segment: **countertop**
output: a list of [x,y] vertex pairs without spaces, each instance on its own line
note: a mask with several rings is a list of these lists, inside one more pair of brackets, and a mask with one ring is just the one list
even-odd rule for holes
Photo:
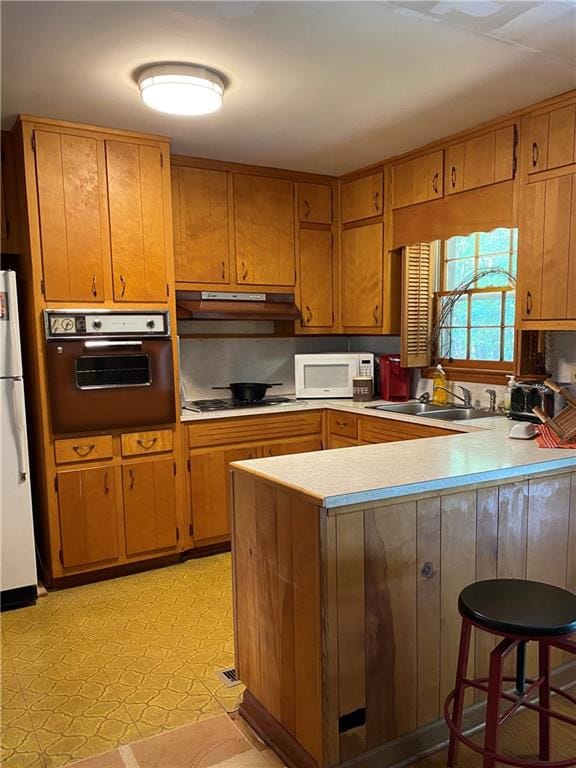
[[[332,508],[467,486],[482,482],[506,480],[576,467],[576,449],[539,449],[534,440],[513,440],[508,438],[510,420],[500,417],[471,420],[465,424],[365,409],[366,403],[321,400],[289,406],[275,406],[247,410],[254,415],[281,411],[326,408],[448,428],[463,434],[338,449],[236,462],[231,466],[245,470],[300,491],[325,507]],[[235,411],[226,415],[247,415],[245,411]],[[197,419],[200,414],[190,414]]]

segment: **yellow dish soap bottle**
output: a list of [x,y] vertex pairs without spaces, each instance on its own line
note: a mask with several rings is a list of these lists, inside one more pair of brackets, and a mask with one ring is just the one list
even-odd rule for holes
[[447,403],[447,392],[443,389],[439,389],[439,387],[446,387],[447,380],[445,372],[440,364],[438,364],[433,374],[433,390],[432,403],[439,405],[443,405]]

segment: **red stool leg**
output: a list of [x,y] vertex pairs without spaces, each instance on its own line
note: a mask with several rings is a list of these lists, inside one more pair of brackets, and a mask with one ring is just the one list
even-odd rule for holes
[[[490,654],[489,676],[487,702],[484,749],[493,754],[497,751],[500,707],[500,699],[503,671],[503,657],[514,642],[505,637]],[[483,768],[495,768],[496,762],[492,756],[484,754]]]
[[550,645],[546,642],[542,640],[539,644],[539,675],[542,679],[542,683],[539,687],[539,705],[547,711],[539,711],[539,759],[545,761],[550,761],[550,717],[548,713],[550,709]]
[[[452,719],[457,731],[461,732],[465,688],[463,684],[463,680],[466,676],[468,664],[472,625],[464,616],[462,620],[458,660],[457,667],[454,698],[453,704]],[[456,762],[459,743],[455,735],[451,731],[447,763],[448,768],[453,768]]]

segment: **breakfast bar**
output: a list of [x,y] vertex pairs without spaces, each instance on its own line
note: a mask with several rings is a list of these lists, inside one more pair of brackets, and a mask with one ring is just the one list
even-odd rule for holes
[[[232,521],[236,659],[238,676],[246,686],[240,713],[291,767],[314,768],[343,765],[371,768],[393,765],[429,752],[447,740],[442,707],[454,681],[460,624],[456,601],[462,588],[473,581],[500,577],[533,579],[576,590],[576,453],[572,450],[539,449],[533,441],[508,440],[509,421],[496,419],[482,425],[472,422],[468,431],[416,440],[238,462],[232,465]],[[491,636],[476,637],[468,674],[486,675]],[[576,682],[576,663],[559,655],[555,660],[556,684],[567,685]],[[482,693],[467,701],[466,723],[471,728],[483,721]],[[528,675],[534,671],[535,660],[528,647]]]

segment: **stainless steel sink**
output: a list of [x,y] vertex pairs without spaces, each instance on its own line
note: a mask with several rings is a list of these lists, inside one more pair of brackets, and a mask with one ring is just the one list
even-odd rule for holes
[[442,410],[438,410],[434,412],[422,413],[423,417],[434,419],[450,421],[455,421],[502,416],[503,415],[485,410],[462,407],[456,407]]
[[406,403],[386,405],[370,406],[366,406],[367,408],[381,411],[411,415],[422,415],[446,409],[446,405],[439,405],[417,402],[412,402],[410,403]]

